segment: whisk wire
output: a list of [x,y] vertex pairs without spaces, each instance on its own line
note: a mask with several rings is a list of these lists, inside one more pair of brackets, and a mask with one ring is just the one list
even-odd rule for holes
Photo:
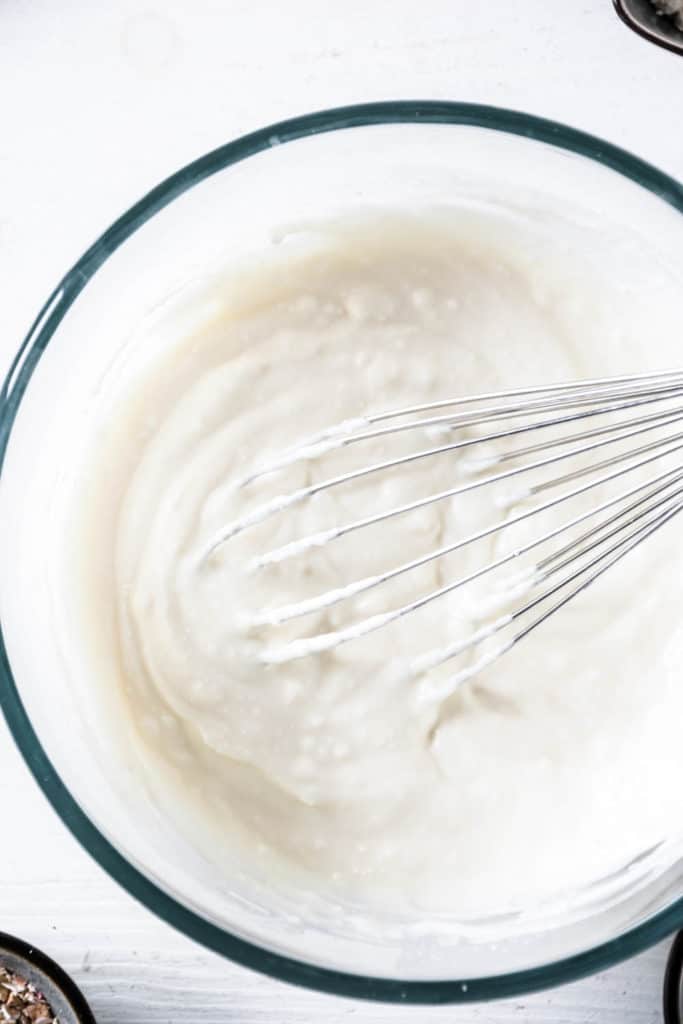
[[[515,525],[556,510],[578,498],[661,461],[673,458],[675,464],[571,516],[415,599],[341,627],[267,647],[259,654],[264,663],[275,664],[326,651],[366,636],[506,566],[521,565],[490,590],[485,603],[471,609],[471,619],[482,622],[465,637],[417,657],[410,670],[417,675],[458,656],[474,652],[474,659],[448,681],[438,680],[434,686],[456,688],[528,635],[683,509],[683,430],[666,430],[683,420],[683,369],[655,373],[558,383],[435,401],[367,415],[334,426],[273,457],[237,482],[236,488],[246,488],[298,461],[320,461],[335,450],[397,433],[466,430],[464,437],[354,468],[262,502],[215,534],[201,556],[211,556],[236,535],[325,491],[436,456],[473,451],[475,455],[456,465],[470,477],[442,490],[299,537],[252,558],[246,569],[253,573],[323,547],[343,537],[446,500],[459,498],[482,488],[499,488],[497,504],[508,511],[494,523],[379,573],[362,577],[308,598],[256,611],[247,626],[274,628],[292,620],[326,610],[457,551],[511,530]],[[541,550],[565,533],[570,538],[526,566],[522,559],[536,549]],[[547,429],[551,436],[514,448],[515,440]],[[527,508],[524,503],[559,487],[560,493]],[[624,416],[623,412],[662,403],[662,409]],[[611,446],[622,446],[611,454],[598,457]],[[541,474],[567,463],[565,471]]]

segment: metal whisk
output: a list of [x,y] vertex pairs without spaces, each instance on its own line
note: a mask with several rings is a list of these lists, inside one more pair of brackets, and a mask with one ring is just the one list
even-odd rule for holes
[[[409,670],[421,673],[468,651],[469,664],[449,679],[450,690],[463,683],[530,634],[683,509],[683,369],[654,373],[560,383],[443,400],[386,411],[345,421],[284,451],[237,482],[237,488],[251,488],[261,479],[302,461],[321,463],[329,453],[391,435],[413,432],[417,450],[345,472],[256,504],[249,514],[224,526],[210,541],[202,556],[209,557],[237,535],[325,491],[448,453],[465,452],[465,476],[455,485],[419,499],[316,532],[263,552],[249,564],[253,571],[297,557],[376,524],[398,519],[411,511],[501,483],[514,486],[496,521],[412,560],[300,601],[257,612],[252,625],[274,627],[343,602],[483,539],[505,534],[516,524],[537,518],[544,524],[535,535],[474,569],[411,601],[342,628],[294,640],[262,651],[263,662],[277,663],[328,650],[368,634],[508,565],[511,570],[496,590],[499,612],[463,639],[416,658]],[[436,430],[446,432],[445,442],[428,448],[418,441]],[[595,492],[595,502],[568,515],[572,500]],[[617,485],[619,492],[603,499],[606,485]],[[520,571],[524,555],[533,559]]]

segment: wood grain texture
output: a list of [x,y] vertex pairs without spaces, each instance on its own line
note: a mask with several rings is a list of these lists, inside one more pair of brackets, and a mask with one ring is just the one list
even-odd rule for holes
[[[106,225],[150,187],[180,165],[241,132],[294,113],[351,102],[411,96],[462,99],[514,107],[572,123],[636,151],[683,179],[683,133],[672,129],[672,97],[683,95],[683,60],[648,46],[618,23],[609,0],[541,0],[472,2],[468,0],[287,0],[165,0],[119,0],[114,4],[83,0],[2,0],[0,7],[0,277],[0,370],[4,369],[27,326],[59,276]],[[63,963],[85,990],[100,1024],[306,1024],[398,1024],[423,1020],[430,1024],[654,1024],[660,1020],[660,993],[666,944],[606,973],[551,992],[494,1004],[427,1010],[353,1003],[283,986],[221,960],[172,931],[119,889],[82,851],[45,803],[2,726],[0,734],[0,927],[34,942]]]

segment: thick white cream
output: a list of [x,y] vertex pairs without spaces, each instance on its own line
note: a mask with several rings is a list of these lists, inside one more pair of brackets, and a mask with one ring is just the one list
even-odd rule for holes
[[[129,375],[93,471],[94,489],[117,486],[122,501],[111,531],[91,522],[91,532],[112,555],[110,577],[97,579],[97,597],[115,611],[122,685],[141,745],[181,819],[188,804],[207,822],[205,843],[246,848],[282,877],[334,900],[419,914],[478,916],[522,908],[603,877],[680,830],[683,817],[679,608],[683,597],[683,546],[677,544],[680,521],[661,531],[514,651],[454,692],[450,681],[476,654],[429,669],[429,658],[492,619],[492,579],[480,580],[362,636],[362,623],[436,590],[559,520],[533,520],[355,594],[353,585],[448,544],[499,519],[504,496],[512,514],[529,504],[514,483],[437,502],[255,569],[248,566],[269,550],[450,488],[467,479],[469,451],[443,454],[355,480],[277,511],[278,498],[341,473],[454,440],[445,428],[387,435],[340,449],[315,448],[302,460],[281,459],[282,452],[335,425],[387,409],[515,386],[676,366],[678,334],[666,334],[666,316],[647,319],[640,298],[581,247],[581,232],[516,216],[433,213],[360,218],[356,224],[323,226],[290,253],[243,272],[242,285],[223,301],[219,282],[213,292],[218,311],[209,325],[160,357],[151,372]],[[293,660],[280,659],[307,638],[332,632],[346,636],[346,643]],[[302,617],[269,625],[269,611],[310,600],[313,609]],[[351,587],[339,602],[320,607],[319,594]],[[599,492],[565,510],[577,513],[611,492]],[[280,461],[280,468],[239,487],[255,470]],[[231,524],[251,519],[249,527],[217,544]]]

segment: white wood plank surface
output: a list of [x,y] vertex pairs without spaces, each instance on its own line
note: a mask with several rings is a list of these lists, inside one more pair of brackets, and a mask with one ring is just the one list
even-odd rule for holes
[[[683,133],[680,120],[683,60],[649,46],[617,23],[609,0],[419,0],[145,0],[0,0],[0,370],[5,366],[36,310],[62,272],[110,221],[152,185],[188,160],[240,133],[279,118],[312,109],[365,100],[404,97],[465,99],[514,107],[563,120],[616,141],[683,179]],[[100,1024],[226,1024],[308,1024],[323,1017],[330,1024],[398,1024],[403,1021],[556,1024],[653,1024],[660,1019],[660,992],[666,944],[606,973],[551,992],[494,1004],[427,1010],[354,1003],[290,988],[231,965],[173,932],[125,894],[90,860],[56,819],[28,774],[2,724],[0,742],[0,927],[42,946],[72,972],[89,997]]]

